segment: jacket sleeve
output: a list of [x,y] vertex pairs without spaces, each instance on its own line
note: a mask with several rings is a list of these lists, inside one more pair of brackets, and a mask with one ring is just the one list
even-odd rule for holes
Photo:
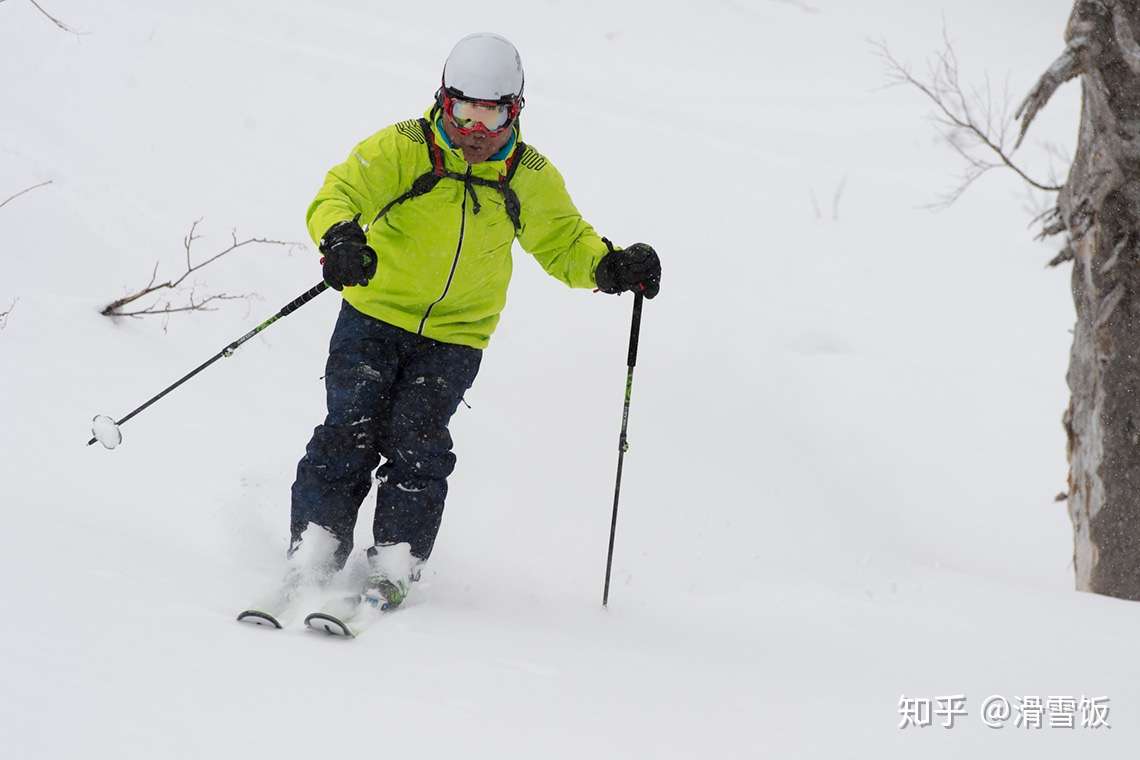
[[325,232],[334,224],[351,219],[359,213],[361,225],[370,224],[384,202],[399,195],[403,180],[401,145],[397,144],[395,128],[389,127],[357,144],[347,159],[327,172],[323,185],[308,208],[306,215],[307,228],[313,241],[318,244]]
[[568,285],[577,288],[595,288],[594,273],[598,263],[608,250],[601,238],[582,217],[569,196],[562,176],[550,162],[528,146],[511,186],[517,184],[521,207],[518,237],[521,246],[536,259],[546,272]]

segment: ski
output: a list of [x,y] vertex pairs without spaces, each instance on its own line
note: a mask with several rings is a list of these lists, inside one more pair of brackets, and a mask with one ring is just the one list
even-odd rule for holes
[[279,588],[264,596],[259,602],[237,614],[236,621],[276,629],[281,629],[290,622],[296,612],[295,608],[300,599],[304,584],[304,577],[301,573],[289,572]]
[[275,629],[282,629],[284,626],[279,618],[279,615],[259,609],[248,609],[240,612],[236,619],[239,622],[245,622],[260,626],[271,627]]
[[308,614],[303,622],[311,630],[346,638],[356,638],[389,610],[384,605],[383,598],[366,592],[333,600],[319,611]]
[[305,620],[305,624],[310,630],[321,631],[333,636],[348,638],[355,638],[357,634],[348,623],[331,614],[320,612],[309,613]]
[[322,632],[335,636],[353,638],[362,630],[357,620],[361,607],[368,606],[364,603],[362,593],[350,596],[345,596],[332,600],[324,605],[319,611],[311,613],[304,618],[305,625],[311,630]]

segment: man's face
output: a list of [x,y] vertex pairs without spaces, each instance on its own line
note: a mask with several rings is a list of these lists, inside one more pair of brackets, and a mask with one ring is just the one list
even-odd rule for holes
[[500,150],[510,138],[511,130],[504,130],[501,135],[493,136],[486,133],[477,131],[466,135],[462,135],[450,128],[449,122],[445,118],[444,122],[445,130],[452,142],[462,149],[465,160],[470,164],[474,164],[486,161]]

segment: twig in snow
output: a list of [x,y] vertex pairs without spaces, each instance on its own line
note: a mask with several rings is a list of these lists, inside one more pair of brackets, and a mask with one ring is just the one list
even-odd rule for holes
[[820,13],[820,9],[800,0],[771,0],[774,2],[787,5],[791,5],[809,14],[816,14]]
[[[831,209],[831,221],[837,222],[839,218],[839,209],[847,184],[848,179],[845,175],[838,184],[832,196]],[[809,188],[809,198],[811,202],[814,216],[817,221],[822,221],[824,217],[818,196],[813,188]]]
[[[47,185],[52,184],[53,180],[50,180],[31,186],[9,197],[2,202],[0,202],[0,209],[11,201],[20,196],[32,191],[33,190]],[[0,0],[1,3],[4,0]]]
[[838,185],[833,196],[832,203],[832,221],[837,222],[839,218],[839,207],[847,185],[848,178],[845,175]]
[[148,284],[140,290],[116,300],[105,306],[100,313],[106,316],[124,316],[137,317],[156,314],[169,314],[190,311],[210,311],[208,304],[217,301],[249,299],[252,294],[236,295],[219,294],[197,299],[192,289],[187,304],[174,306],[170,301],[157,300],[145,308],[124,312],[124,307],[164,289],[175,290],[192,274],[239,248],[251,244],[294,246],[299,244],[265,238],[250,238],[238,241],[235,230],[231,231],[231,245],[198,264],[193,264],[191,252],[194,241],[199,240],[196,230],[202,219],[194,221],[184,241],[186,271],[176,279],[156,284],[158,265],[157,261]]
[[7,319],[14,309],[19,298],[13,300],[9,307],[4,311],[0,313],[0,331],[6,327]]
[[29,0],[30,3],[42,14],[61,30],[74,34],[78,36],[84,34],[84,33],[72,28],[46,11],[36,0]]
[[173,306],[170,301],[165,301],[160,308],[157,302],[149,307],[135,311],[117,311],[113,313],[103,312],[107,316],[122,316],[137,317],[145,315],[165,315],[190,311],[213,311],[217,309],[207,308],[207,304],[215,301],[244,300],[251,298],[251,294],[234,295],[220,294],[208,296],[200,300],[196,300],[194,291],[192,290],[189,297],[189,303],[182,306]]

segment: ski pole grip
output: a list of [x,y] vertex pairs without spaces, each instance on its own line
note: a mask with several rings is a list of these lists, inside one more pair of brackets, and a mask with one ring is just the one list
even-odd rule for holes
[[312,288],[281,309],[277,316],[283,317],[288,315],[315,297],[328,288],[328,284],[323,281]]
[[632,368],[636,365],[643,300],[644,298],[641,292],[635,293],[628,357],[627,366]]

